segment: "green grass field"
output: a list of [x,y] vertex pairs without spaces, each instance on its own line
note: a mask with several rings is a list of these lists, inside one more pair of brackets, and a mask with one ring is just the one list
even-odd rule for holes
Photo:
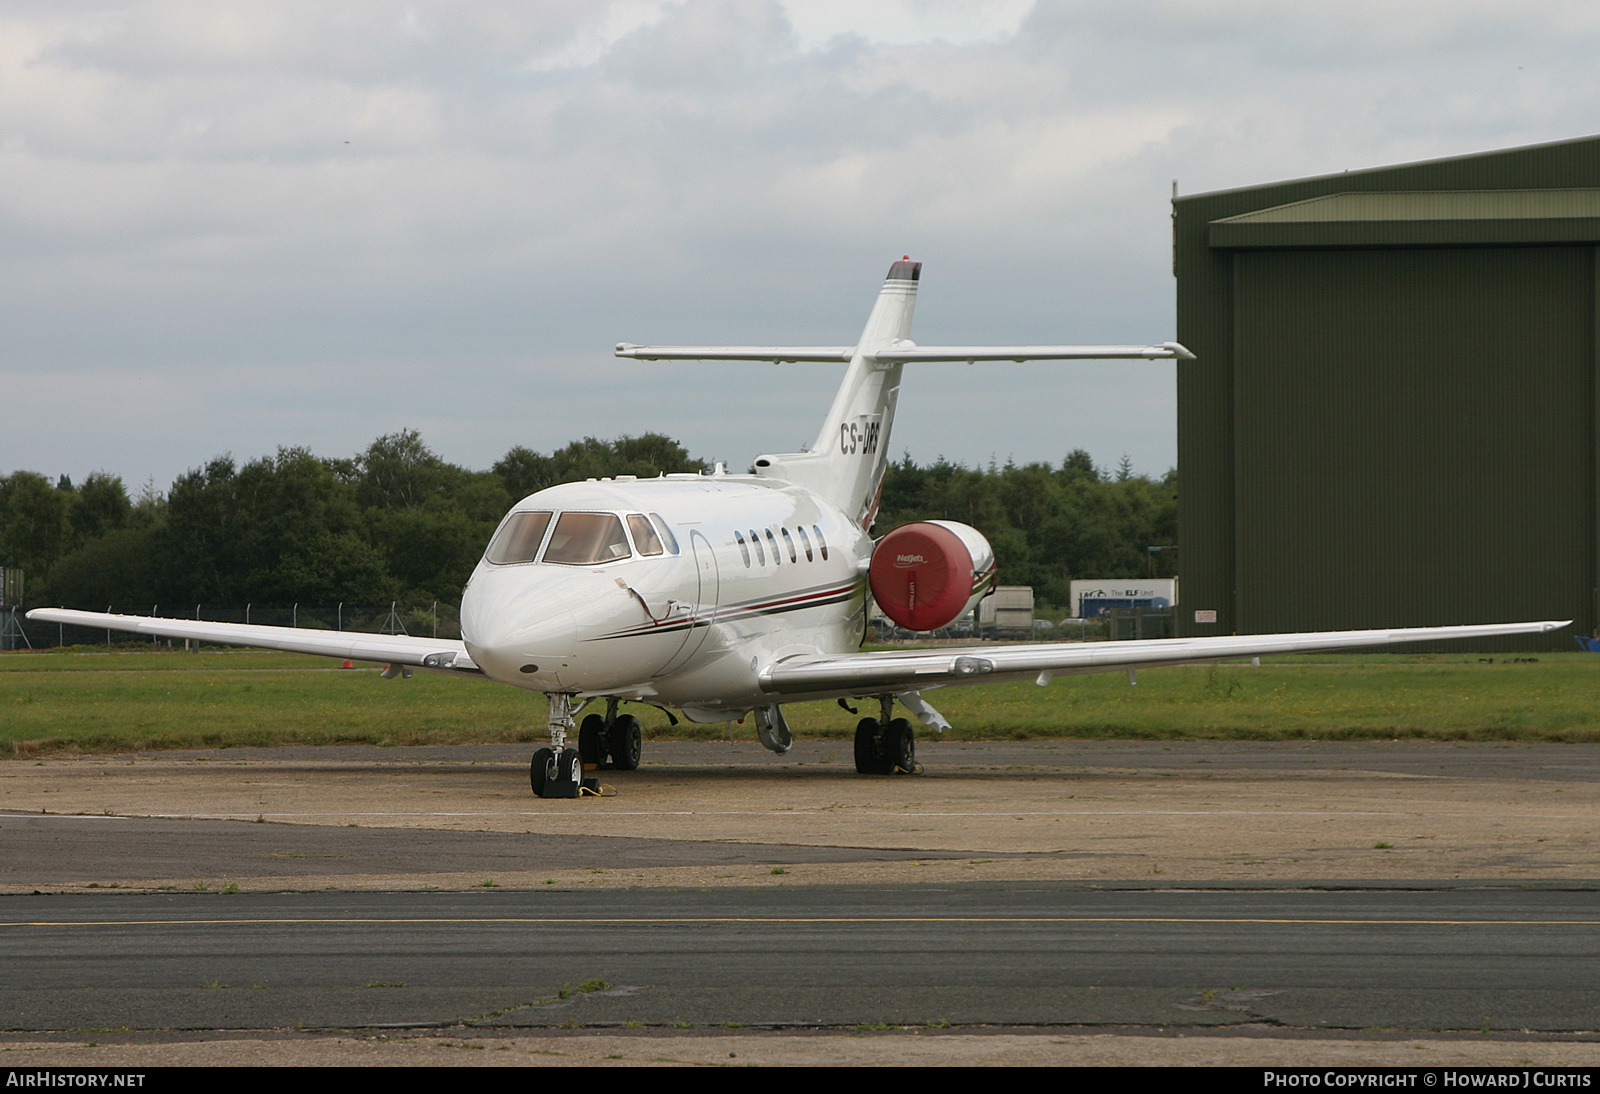
[[[1134,688],[1121,673],[1059,678],[1051,685],[1003,684],[931,691],[925,696],[955,724],[954,739],[1380,739],[1600,741],[1600,655],[1543,653],[1533,662],[1475,655],[1348,654],[1266,659],[1261,668],[1238,664],[1141,670]],[[337,661],[257,651],[160,652],[125,650],[0,654],[0,755],[256,745],[358,743],[394,745],[543,740],[545,707],[543,696],[479,680],[450,678],[418,672],[411,680],[382,680],[370,665],[344,670]],[[856,718],[831,703],[788,705],[790,723],[800,738],[847,738]],[[633,705],[649,738],[716,739],[727,737],[728,726],[670,725],[661,711]],[[753,722],[731,730],[754,740]]]

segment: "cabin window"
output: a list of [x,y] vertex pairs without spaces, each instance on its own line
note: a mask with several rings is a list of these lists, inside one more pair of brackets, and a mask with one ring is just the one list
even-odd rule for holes
[[808,562],[814,561],[813,550],[811,540],[806,531],[803,527],[797,527],[797,532],[800,537],[803,549]]
[[825,562],[828,558],[828,547],[824,536],[819,525],[814,524],[813,529],[820,549],[821,557]]
[[544,562],[574,565],[591,565],[614,561],[629,557],[630,552],[621,522],[614,513],[563,513],[557,522],[544,555]]
[[780,529],[791,563],[797,562],[797,554],[794,542],[787,528],[785,527]]
[[751,557],[749,549],[742,533],[736,531],[735,536],[736,542],[739,548],[744,564],[748,568],[751,564]]
[[635,547],[641,556],[658,556],[664,553],[663,545],[650,521],[643,514],[629,514],[626,519],[629,529],[632,534]]
[[770,528],[765,530],[765,536],[771,549],[774,565],[781,565],[781,559],[776,540]]
[[486,552],[487,561],[496,564],[508,564],[533,562],[552,516],[551,512],[514,512],[508,517],[492,540]]
[[749,533],[751,543],[755,550],[758,562],[762,566],[766,566],[765,554],[758,536],[753,529]]
[[669,553],[675,556],[679,554],[679,547],[676,539],[664,520],[658,513],[653,512],[649,515]]

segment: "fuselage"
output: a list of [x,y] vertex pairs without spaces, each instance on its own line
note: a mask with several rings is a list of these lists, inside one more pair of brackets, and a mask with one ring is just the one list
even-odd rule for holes
[[464,591],[461,614],[462,637],[474,662],[493,679],[532,690],[635,699],[682,709],[693,720],[718,721],[767,702],[757,680],[760,669],[788,656],[847,652],[861,642],[866,612],[866,573],[872,547],[870,537],[837,508],[803,487],[777,479],[727,475],[674,475],[651,479],[621,478],[565,484],[528,496],[511,509]]

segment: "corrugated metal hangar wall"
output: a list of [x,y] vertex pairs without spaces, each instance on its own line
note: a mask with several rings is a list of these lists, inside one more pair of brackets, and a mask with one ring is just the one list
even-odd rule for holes
[[[1597,290],[1600,286],[1600,137],[1175,199],[1174,216],[1179,339],[1198,355],[1178,372],[1181,573],[1180,634],[1205,635],[1574,618],[1581,634],[1596,627],[1600,530],[1597,526]],[[1492,648],[1573,648],[1570,631]]]

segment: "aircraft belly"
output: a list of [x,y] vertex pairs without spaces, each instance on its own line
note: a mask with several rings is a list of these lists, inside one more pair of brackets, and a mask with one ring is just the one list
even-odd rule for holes
[[[686,709],[708,707],[746,710],[761,694],[757,668],[752,666],[750,658],[742,656],[736,651],[724,649],[711,654],[702,652],[690,669],[652,682],[662,703]],[[691,720],[719,721],[722,717],[700,719],[690,713]]]

